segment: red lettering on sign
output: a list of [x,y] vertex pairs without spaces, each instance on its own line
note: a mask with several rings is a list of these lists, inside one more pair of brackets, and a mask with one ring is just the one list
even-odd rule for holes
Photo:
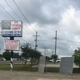
[[5,40],[5,49],[8,50],[16,50],[17,49],[19,45],[18,44],[19,41],[17,40]]
[[11,29],[14,30],[20,30],[21,28],[21,24],[19,24],[16,20],[13,25],[12,23],[11,25]]

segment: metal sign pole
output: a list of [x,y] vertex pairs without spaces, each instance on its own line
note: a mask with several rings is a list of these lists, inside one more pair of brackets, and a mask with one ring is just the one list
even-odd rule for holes
[[[11,54],[10,63],[10,69],[12,72],[13,68],[13,50],[11,50]],[[12,36],[11,35],[10,40],[14,40],[14,37]]]

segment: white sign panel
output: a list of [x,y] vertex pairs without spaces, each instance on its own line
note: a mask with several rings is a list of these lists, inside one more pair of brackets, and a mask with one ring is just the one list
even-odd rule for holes
[[2,28],[1,26],[2,31],[1,29],[1,35],[4,37],[8,37],[12,36],[17,37],[21,37],[22,35],[22,21],[12,21],[4,20],[1,22]]
[[19,50],[19,40],[5,40],[4,43],[4,49],[7,50]]

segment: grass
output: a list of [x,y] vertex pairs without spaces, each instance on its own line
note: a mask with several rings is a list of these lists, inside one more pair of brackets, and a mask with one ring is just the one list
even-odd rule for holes
[[[27,64],[26,66],[22,64],[15,64],[14,67],[13,71],[24,71],[37,72],[38,70],[38,68],[34,67],[31,66],[33,65]],[[59,67],[49,67],[45,68],[45,73],[46,71],[49,72],[58,73],[59,71]],[[8,64],[1,64],[0,66],[0,70],[10,70],[10,65]],[[73,73],[80,73],[80,68],[74,68],[73,71]]]
[[57,72],[55,73],[59,72],[59,68],[57,67],[49,67],[45,68],[45,73],[46,71],[49,72]]
[[0,64],[0,70],[10,70],[10,65],[6,64]]
[[74,68],[73,71],[73,73],[80,73],[80,68]]
[[17,64],[15,65],[14,66],[14,71],[29,71],[34,72],[38,71],[38,68],[33,68],[32,65],[29,64],[25,66],[26,65],[23,65],[19,64],[21,65]]
[[[29,64],[25,66],[26,65],[20,64],[15,64],[14,67],[14,69],[12,70],[17,71],[29,71],[33,72],[38,71],[38,68],[33,68],[32,65]],[[1,64],[0,66],[0,70],[10,70],[10,65],[8,64]]]

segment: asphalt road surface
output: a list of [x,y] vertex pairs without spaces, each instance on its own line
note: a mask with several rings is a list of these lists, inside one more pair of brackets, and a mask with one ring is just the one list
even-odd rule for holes
[[[0,80],[80,80],[80,74],[73,74],[71,75],[59,73],[44,73],[42,74],[38,72],[27,72],[21,71],[23,72],[19,71],[4,71],[0,70]],[[49,67],[47,66],[53,66],[54,68],[54,66],[58,67],[61,65],[59,63],[55,64],[51,63],[49,63],[45,66]],[[10,64],[10,61],[0,61],[0,64]],[[22,64],[22,61],[14,61],[15,64]],[[75,64],[74,67],[76,67]]]
[[18,71],[20,72],[14,71],[0,71],[0,80],[80,80],[80,74],[76,74],[70,75],[59,73],[46,73],[42,74],[38,72],[24,72]]

